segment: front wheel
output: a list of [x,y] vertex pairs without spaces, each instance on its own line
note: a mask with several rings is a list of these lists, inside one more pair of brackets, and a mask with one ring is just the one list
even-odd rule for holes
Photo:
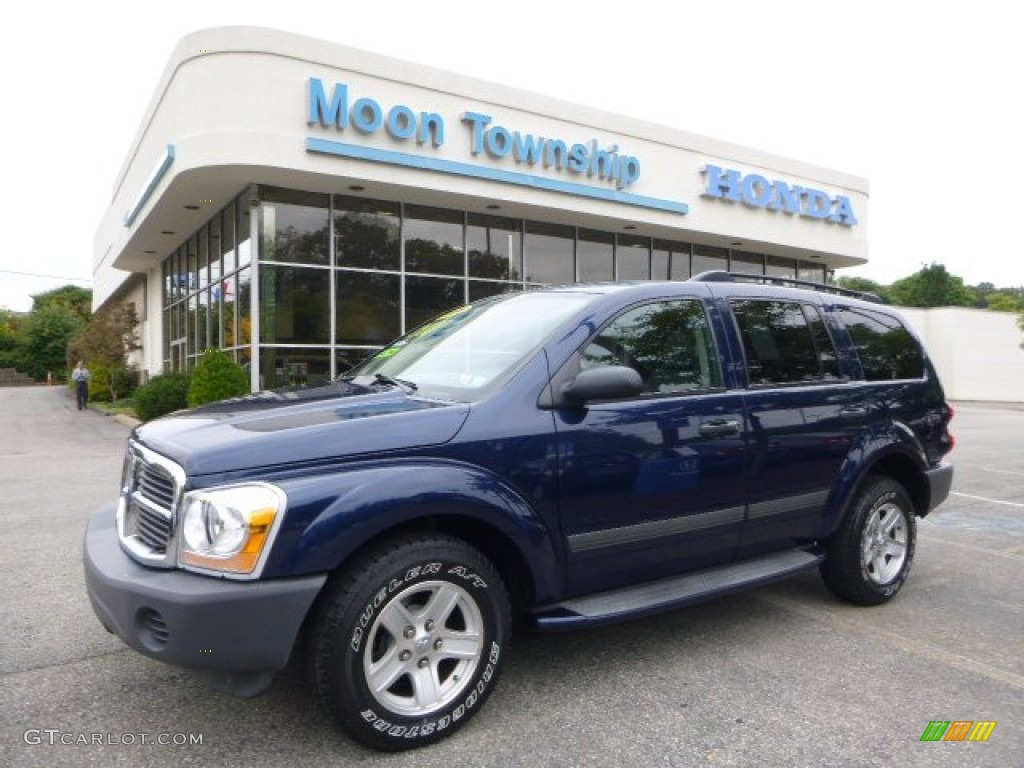
[[859,491],[838,530],[827,543],[826,558],[820,569],[825,584],[838,597],[859,605],[878,605],[893,598],[907,579],[915,551],[916,527],[913,504],[902,485],[888,478],[870,478]]
[[497,681],[508,643],[510,622],[508,597],[499,574],[484,556],[460,539],[423,533],[397,539],[365,555],[332,585],[322,600],[312,631],[312,671],[319,698],[354,739],[374,748],[389,751],[409,749],[437,741],[461,727],[482,706]]

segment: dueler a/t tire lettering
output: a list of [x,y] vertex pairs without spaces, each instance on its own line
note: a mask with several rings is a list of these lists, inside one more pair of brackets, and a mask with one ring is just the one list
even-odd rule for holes
[[892,599],[904,584],[909,574],[916,546],[916,522],[913,504],[903,486],[888,477],[869,477],[863,483],[836,533],[827,541],[826,558],[819,569],[826,585],[838,597],[859,605],[879,605]]
[[352,738],[378,750],[399,751],[438,741],[464,725],[482,706],[494,688],[507,653],[510,628],[509,600],[499,573],[481,553],[460,539],[438,534],[427,533],[402,536],[368,552],[334,580],[321,599],[312,625],[310,662],[313,680],[320,700]]

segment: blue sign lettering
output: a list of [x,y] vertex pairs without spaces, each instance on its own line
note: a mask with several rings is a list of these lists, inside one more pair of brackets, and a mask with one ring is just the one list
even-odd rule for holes
[[568,148],[564,141],[542,137],[497,125],[492,125],[492,116],[474,112],[465,112],[461,121],[470,127],[470,148],[473,155],[485,154],[495,159],[502,159],[511,155],[517,164],[535,165],[567,171],[614,182],[617,189],[625,189],[640,178],[640,163],[638,158],[620,154],[616,144],[603,150],[596,139],[586,144],[577,143]]
[[383,126],[389,135],[396,140],[405,141],[415,136],[418,144],[430,143],[435,148],[444,144],[444,120],[440,115],[424,111],[418,114],[406,105],[396,105],[386,112],[378,102],[371,98],[360,98],[349,108],[348,86],[337,82],[329,100],[322,80],[310,77],[308,94],[309,98],[307,124],[346,130],[350,124],[362,133],[369,134],[377,132]]
[[702,197],[742,203],[750,207],[761,208],[819,220],[825,220],[845,226],[855,226],[858,222],[853,207],[848,197],[840,195],[832,196],[822,190],[790,184],[777,180],[770,180],[759,174],[742,175],[740,171],[722,168],[708,164],[702,170],[707,182]]
[[[546,138],[495,124],[491,115],[468,111],[462,115],[462,122],[469,127],[470,154],[500,160],[511,157],[517,164],[566,172],[613,183],[617,190],[623,190],[640,179],[641,167],[638,157],[620,153],[618,145],[602,147],[597,139],[569,145],[563,140]],[[401,104],[386,108],[373,98],[361,97],[351,104],[348,85],[336,82],[330,93],[319,78],[311,77],[308,82],[307,124],[344,131],[350,128],[362,134],[369,135],[384,131],[396,141],[408,141],[415,137],[417,143],[440,147],[445,139],[443,118],[439,114],[425,111],[417,113],[407,105]]]

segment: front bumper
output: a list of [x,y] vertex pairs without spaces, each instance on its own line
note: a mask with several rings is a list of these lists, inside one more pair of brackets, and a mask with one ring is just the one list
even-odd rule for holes
[[326,580],[326,575],[292,579],[245,582],[214,578],[177,570],[159,570],[141,566],[122,552],[115,527],[115,504],[107,505],[91,516],[84,543],[84,563],[89,600],[103,626],[140,653],[170,664],[204,672],[220,687],[246,696],[257,693],[268,685],[274,673],[286,666],[301,625]]

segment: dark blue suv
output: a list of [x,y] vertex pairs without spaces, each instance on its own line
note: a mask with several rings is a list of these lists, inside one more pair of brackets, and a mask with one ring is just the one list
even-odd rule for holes
[[511,622],[517,618],[541,629],[558,630],[615,621],[687,604],[817,567],[835,595],[864,606],[889,601],[907,580],[915,548],[915,518],[926,515],[949,494],[950,410],[928,356],[897,314],[878,304],[848,295],[745,281],[723,273],[708,273],[686,282],[568,286],[494,298],[453,310],[391,344],[327,387],[259,394],[176,414],[138,427],[129,442],[118,501],[92,516],[84,545],[89,596],[102,624],[142,654],[204,673],[215,685],[239,694],[259,693],[288,661],[301,638],[318,695],[352,737],[379,749],[398,750],[436,741],[462,726],[491,693],[507,657]]

